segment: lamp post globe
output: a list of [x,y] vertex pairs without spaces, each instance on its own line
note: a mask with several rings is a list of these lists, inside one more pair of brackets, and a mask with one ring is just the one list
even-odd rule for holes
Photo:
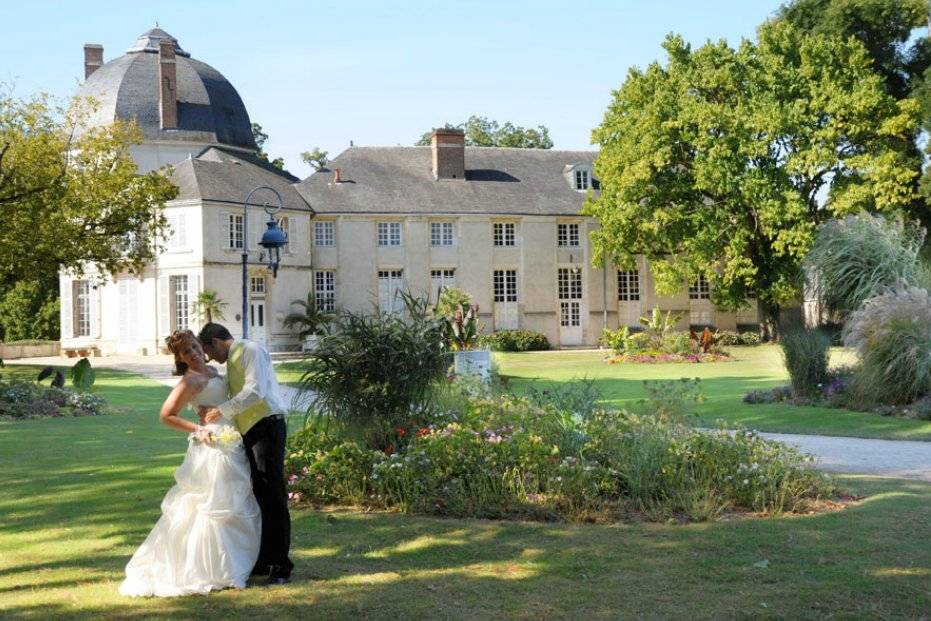
[[263,234],[259,245],[268,250],[269,255],[268,266],[272,271],[274,277],[276,277],[280,262],[280,249],[288,243],[287,234],[281,229],[273,216],[283,208],[283,202],[281,196],[276,189],[266,186],[257,186],[250,191],[243,202],[242,272],[242,311],[241,315],[242,327],[242,339],[248,339],[249,310],[248,263],[249,254],[248,213],[249,202],[254,194],[259,191],[266,191],[272,193],[277,200],[277,206],[271,206],[267,201],[261,205],[268,216],[267,229]]

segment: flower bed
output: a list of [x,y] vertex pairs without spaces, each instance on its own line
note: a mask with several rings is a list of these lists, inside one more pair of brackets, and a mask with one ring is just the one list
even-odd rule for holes
[[642,352],[634,354],[624,354],[610,357],[606,360],[610,364],[632,363],[643,364],[670,363],[690,363],[713,362],[720,362],[733,361],[732,357],[724,353],[701,353],[679,354],[660,352]]
[[831,479],[808,468],[809,460],[793,449],[763,439],[750,432],[697,432],[669,413],[676,408],[654,406],[644,414],[583,408],[572,412],[550,404],[573,401],[547,395],[547,405],[508,395],[474,394],[472,386],[446,402],[455,406],[431,412],[432,420],[416,422],[396,430],[396,443],[383,450],[374,450],[357,439],[365,436],[348,430],[324,433],[308,427],[290,437],[287,470],[291,499],[300,502],[351,504],[449,516],[587,521],[615,521],[634,514],[637,519],[694,521],[715,519],[729,511],[772,513],[809,510],[813,503],[833,493]]
[[65,389],[40,385],[34,382],[0,382],[0,419],[23,419],[49,417],[98,415],[108,413],[109,409],[105,400],[101,397],[89,393],[77,392]]

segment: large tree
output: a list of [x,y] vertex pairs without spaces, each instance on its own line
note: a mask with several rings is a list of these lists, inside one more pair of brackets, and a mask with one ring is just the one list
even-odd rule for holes
[[593,236],[597,257],[607,256],[624,266],[640,253],[648,257],[660,293],[673,293],[703,274],[713,285],[712,301],[720,308],[733,309],[745,305],[749,290],[755,291],[769,320],[775,318],[779,307],[800,297],[800,262],[811,243],[816,226],[826,218],[866,210],[893,212],[907,207],[914,198],[914,171],[907,153],[917,122],[917,103],[890,97],[866,50],[857,40],[804,34],[784,21],[761,26],[757,43],[744,40],[736,50],[722,41],[693,49],[679,36],[669,36],[664,44],[669,60],[665,66],[655,62],[644,71],[632,70],[615,94],[601,125],[593,131],[593,141],[601,146],[594,169],[601,182],[601,194],[588,199],[584,210],[602,223]]
[[[923,163],[918,129],[931,130],[931,43],[923,30],[929,25],[929,0],[793,0],[780,8],[776,16],[807,33],[855,38],[863,44],[870,56],[874,70],[882,76],[887,92],[896,99],[914,98],[921,106],[920,125],[915,128],[911,153],[911,165],[917,171],[922,171]],[[931,176],[926,174],[921,183],[923,196],[917,198],[910,210],[926,227],[931,224],[931,212],[928,208],[928,201],[931,197]]]
[[[154,171],[140,176],[129,149],[143,138],[136,126],[118,122],[106,127],[86,128],[84,124],[93,102],[78,101],[63,109],[42,96],[24,100],[0,93],[0,203],[4,222],[0,229],[0,290],[5,308],[14,302],[8,295],[22,296],[23,291],[51,300],[57,287],[57,272],[62,267],[80,272],[93,265],[104,275],[128,269],[137,270],[153,259],[167,226],[161,207],[177,194],[165,171]],[[40,287],[24,287],[25,282],[40,283]]]
[[256,155],[259,159],[270,164],[277,169],[284,170],[284,160],[280,157],[271,160],[269,154],[264,150],[264,146],[269,137],[260,124],[253,122],[251,125],[252,133],[258,149]]
[[[496,121],[473,115],[466,121],[457,125],[447,123],[444,127],[462,129],[465,134],[465,146],[526,148],[549,149],[553,147],[553,143],[549,136],[548,128],[542,125],[535,128],[525,128],[506,121],[503,125]],[[427,146],[431,144],[432,131],[424,133],[416,143],[416,146]]]

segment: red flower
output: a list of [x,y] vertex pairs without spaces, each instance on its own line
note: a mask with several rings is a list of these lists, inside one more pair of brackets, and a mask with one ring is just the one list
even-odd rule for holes
[[426,427],[424,427],[419,429],[416,433],[416,437],[419,438],[423,437],[429,434],[430,433],[430,429]]
[[392,455],[395,451],[393,444],[389,444],[384,450],[383,452],[388,456]]
[[404,437],[407,433],[407,432],[404,428],[400,427],[399,427],[394,430],[396,434],[400,437]]

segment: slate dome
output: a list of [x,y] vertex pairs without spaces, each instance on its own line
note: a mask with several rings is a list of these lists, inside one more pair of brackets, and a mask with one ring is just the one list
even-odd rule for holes
[[[117,120],[136,120],[146,140],[219,144],[253,150],[257,149],[252,132],[249,116],[237,91],[223,75],[209,65],[193,58],[181,48],[176,39],[160,28],[156,27],[142,34],[125,54],[102,65],[88,77],[77,93],[78,97],[93,97],[100,107],[89,121],[93,125],[105,125]],[[159,42],[168,39],[174,44],[177,79],[177,128],[162,130],[160,118],[159,81]]]

